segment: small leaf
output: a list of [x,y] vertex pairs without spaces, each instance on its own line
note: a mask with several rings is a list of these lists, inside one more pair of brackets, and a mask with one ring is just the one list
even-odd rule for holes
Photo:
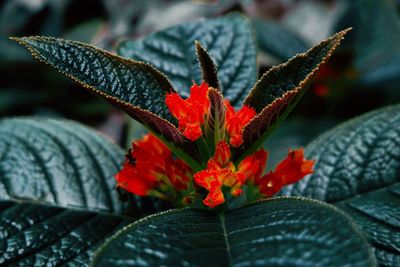
[[211,57],[208,53],[202,46],[200,42],[196,41],[195,44],[196,48],[196,52],[200,65],[201,72],[202,76],[202,80],[208,84],[209,86],[214,88],[220,90],[219,82],[218,80],[217,73],[217,69]]
[[117,53],[125,57],[150,63],[165,73],[182,96],[187,97],[193,81],[199,84],[202,79],[195,52],[195,40],[200,42],[212,57],[219,71],[219,83],[224,97],[228,98],[234,106],[239,107],[242,101],[256,80],[256,50],[250,25],[245,18],[237,14],[234,14],[219,18],[185,23],[153,33],[140,40],[122,42]]
[[241,266],[375,266],[375,259],[369,244],[347,216],[335,208],[322,202],[300,198],[281,198],[259,202],[221,215],[208,210],[192,209],[175,210],[151,216],[130,225],[115,235],[103,246],[96,253],[92,266]]
[[283,121],[304,93],[322,65],[324,65],[337,47],[344,36],[350,29],[348,29],[338,33],[316,45],[308,51],[302,54],[297,55],[286,63],[274,67],[263,75],[260,80],[256,83],[250,93],[244,101],[244,104],[254,108],[257,112],[256,117],[244,128],[243,137],[244,142],[240,151],[235,153],[242,158],[251,154],[261,146],[264,141],[279,123]]
[[[205,125],[205,135],[207,140],[211,141],[211,147],[214,148],[219,141],[225,138],[225,110],[224,101],[223,97],[219,91],[213,88],[210,88],[208,94],[210,101],[210,111],[207,117]],[[213,153],[209,156],[211,157]]]
[[400,258],[400,175],[400,104],[371,112],[347,122],[322,135],[305,148],[307,157],[316,160],[315,172],[294,185],[285,188],[281,193],[288,195],[300,195],[320,199],[334,204],[348,213],[365,233],[367,237],[374,247],[380,266],[399,266]]
[[68,209],[54,206],[47,206],[42,204],[10,201],[0,201],[0,265],[15,266],[57,266],[61,265],[78,266],[88,266],[96,249],[103,243],[102,241],[124,226],[134,221],[135,219],[107,213],[97,213],[88,211]]

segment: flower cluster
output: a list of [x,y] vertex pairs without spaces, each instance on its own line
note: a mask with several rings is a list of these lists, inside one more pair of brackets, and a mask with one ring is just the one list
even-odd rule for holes
[[[296,182],[308,174],[312,172],[314,161],[305,159],[303,149],[289,151],[287,158],[280,162],[274,170],[264,174],[268,155],[264,149],[260,149],[239,162],[233,163],[232,158],[231,148],[239,147],[243,142],[242,136],[244,127],[251,121],[256,114],[254,109],[244,105],[239,111],[235,111],[228,100],[224,101],[225,130],[228,135],[220,140],[215,144],[213,156],[203,163],[204,169],[196,172],[187,165],[182,159],[176,158],[168,147],[153,135],[148,134],[141,140],[134,143],[126,158],[123,168],[116,176],[118,186],[134,194],[142,196],[156,196],[171,201],[175,204],[190,204],[195,203],[198,197],[203,199],[204,205],[213,208],[225,202],[228,195],[235,197],[244,194],[247,198],[252,200],[264,197],[270,197],[280,191],[283,186]],[[167,94],[166,103],[172,114],[179,122],[179,129],[188,140],[194,141],[203,136],[203,129],[205,121],[210,112],[209,87],[205,82],[199,86],[192,85],[190,97],[185,100],[175,93]]]

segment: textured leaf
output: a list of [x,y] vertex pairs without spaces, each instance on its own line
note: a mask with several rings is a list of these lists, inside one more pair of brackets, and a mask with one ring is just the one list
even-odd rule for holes
[[122,43],[117,51],[122,56],[146,62],[149,62],[165,73],[169,78],[177,90],[184,96],[188,96],[190,88],[193,82],[201,83],[201,73],[196,59],[195,46],[195,40],[198,40],[211,55],[219,71],[219,78],[220,84],[224,97],[228,98],[235,106],[239,106],[249,90],[254,85],[256,72],[256,52],[254,43],[249,24],[243,16],[235,15],[230,15],[225,17],[208,20],[203,20],[181,24],[149,35],[141,40],[133,41],[129,40]]
[[253,266],[374,266],[375,260],[371,249],[365,239],[346,216],[334,208],[326,204],[312,200],[289,198],[282,198],[257,203],[223,214],[217,214],[208,210],[185,209],[172,211],[148,217],[130,225],[115,235],[95,255],[92,266]]
[[31,200],[66,207],[77,207],[92,210],[100,210],[110,212],[121,212],[126,211],[132,214],[139,215],[143,213],[152,213],[161,208],[152,201],[138,197],[125,204],[121,202],[115,189],[116,182],[113,177],[121,168],[124,157],[123,152],[106,138],[81,125],[70,121],[62,120],[30,118],[16,118],[0,120],[0,200]]
[[[210,101],[210,112],[206,119],[205,127],[205,131],[206,139],[211,142],[211,147],[215,148],[215,146],[220,140],[225,139],[225,115],[226,109],[225,111],[224,101],[223,97],[219,91],[213,88],[210,88],[208,94]],[[211,153],[210,158],[213,153]]]
[[78,42],[48,37],[33,36],[33,37],[13,38],[18,42],[27,47],[33,56],[55,68],[65,75],[79,83],[95,94],[104,97],[113,104],[119,106],[125,104],[130,104],[135,107],[149,111],[163,118],[172,120],[171,116],[165,103],[165,95],[169,92],[174,92],[172,86],[163,74],[147,64],[119,57],[90,45]]
[[292,195],[301,195],[316,198],[333,203],[351,215],[365,233],[370,241],[375,247],[376,254],[380,264],[386,266],[399,266],[400,260],[400,114],[400,105],[373,111],[341,125],[328,132],[317,139],[306,148],[307,157],[316,160],[315,172],[298,183],[283,190],[283,194]]
[[116,215],[79,210],[67,209],[59,207],[30,203],[7,201],[0,201],[0,265],[15,266],[88,266],[95,251],[103,242],[103,240],[125,225],[133,221],[133,219]]
[[299,53],[306,51],[310,46],[301,38],[297,35],[281,25],[274,22],[264,20],[256,19],[251,21],[256,33],[258,43],[261,49],[267,53],[272,55],[283,61],[287,60]]
[[[76,81],[93,93],[102,97],[114,105],[123,110],[129,115],[143,124],[155,134],[165,139],[169,146],[182,158],[187,159],[187,163],[193,166],[195,161],[187,153],[196,157],[196,149],[191,145],[171,122],[176,123],[166,106],[165,99],[166,93],[173,92],[172,86],[163,74],[148,64],[123,58],[89,45],[77,42],[47,37],[24,37],[14,39],[29,49],[32,54],[40,60],[51,65],[65,75]],[[187,152],[185,156],[181,155]]]
[[265,139],[280,122],[288,115],[305,91],[310,83],[317,74],[321,66],[325,64],[339,44],[343,37],[349,30],[348,29],[338,33],[316,45],[306,52],[298,55],[287,62],[271,69],[261,77],[245,100],[243,104],[253,107],[257,112],[256,117],[244,128],[243,137],[244,142],[242,146],[242,151],[246,151],[246,155],[242,153],[242,157],[252,153],[259,148]]

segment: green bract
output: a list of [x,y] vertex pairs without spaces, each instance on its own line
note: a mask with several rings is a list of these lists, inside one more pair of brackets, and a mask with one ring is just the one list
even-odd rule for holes
[[[164,209],[157,201],[145,198],[132,198],[126,203],[119,202],[113,177],[123,160],[123,152],[105,138],[84,127],[72,122],[29,118],[0,120],[0,238],[2,242],[0,264],[19,265],[43,265],[102,266],[369,266],[377,265],[371,244],[375,246],[379,264],[393,266],[399,262],[400,253],[397,234],[399,225],[395,206],[398,202],[399,138],[399,107],[394,107],[366,115],[330,132],[309,146],[309,156],[317,158],[316,172],[299,185],[289,189],[285,193],[314,197],[333,203],[351,216],[329,204],[300,197],[279,198],[255,203],[224,213],[190,208],[178,209],[146,217],[117,231],[137,218]],[[48,37],[24,37],[15,39],[29,49],[35,57],[48,64],[124,111],[165,142],[169,148],[195,170],[200,170],[198,148],[181,134],[165,103],[166,93],[177,92],[186,97],[192,81],[199,83],[203,80],[215,88],[210,94],[211,110],[205,133],[212,140],[217,140],[220,133],[215,131],[222,122],[218,114],[224,95],[237,107],[245,104],[254,108],[258,114],[244,129],[244,144],[234,151],[236,161],[255,151],[289,113],[336,48],[347,31],[339,32],[302,54],[297,55],[286,63],[273,68],[256,81],[257,68],[255,59],[256,51],[249,22],[238,14],[224,17],[181,24],[149,35],[139,40],[128,40],[118,45],[119,56],[87,44]]]

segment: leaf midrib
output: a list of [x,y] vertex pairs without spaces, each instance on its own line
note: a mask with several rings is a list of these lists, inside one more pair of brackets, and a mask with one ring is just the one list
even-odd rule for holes
[[224,213],[223,213],[218,214],[218,215],[222,229],[224,239],[227,253],[228,262],[228,266],[233,266],[232,261],[232,257],[231,252],[228,235],[226,228],[226,217]]

